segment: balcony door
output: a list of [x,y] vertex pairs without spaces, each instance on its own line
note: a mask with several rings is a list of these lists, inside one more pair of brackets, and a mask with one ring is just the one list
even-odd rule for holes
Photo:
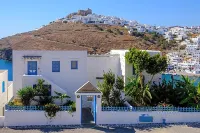
[[37,61],[28,61],[28,75],[37,75]]

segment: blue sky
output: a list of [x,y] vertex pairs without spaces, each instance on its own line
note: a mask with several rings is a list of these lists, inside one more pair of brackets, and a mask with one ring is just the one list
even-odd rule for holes
[[199,6],[200,4],[200,0],[2,0],[0,4],[0,38],[23,32],[32,30],[59,18],[61,18],[72,12],[74,12],[80,9],[87,9],[88,7],[92,9],[94,13],[105,15],[109,15],[116,16],[124,18],[128,20],[136,20],[141,23],[146,24],[156,25],[171,26],[177,25],[186,26],[200,26],[200,10]]

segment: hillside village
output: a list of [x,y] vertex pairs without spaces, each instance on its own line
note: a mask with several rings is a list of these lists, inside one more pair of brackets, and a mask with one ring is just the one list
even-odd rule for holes
[[[168,53],[167,55],[169,62],[169,70],[185,72],[187,73],[200,74],[200,49],[199,51],[200,45],[200,33],[200,26],[193,26],[189,27],[185,26],[186,27],[178,26],[169,27],[161,26],[153,26],[145,24],[141,24],[136,21],[132,20],[129,21],[118,17],[110,16],[99,15],[92,13],[92,10],[88,8],[87,10],[80,10],[76,13],[69,14],[66,18],[63,18],[57,21],[61,21],[64,23],[69,23],[71,22],[76,23],[81,22],[85,24],[97,24],[115,25],[122,26],[128,29],[128,33],[131,35],[139,33],[156,33],[162,35],[168,42],[173,41],[177,43],[179,49],[179,51],[181,47],[181,54],[180,52],[176,52]],[[196,35],[197,36],[193,36],[191,35]]]
[[[51,43],[55,47],[57,46],[68,47],[69,43],[73,47],[83,47],[88,50],[88,54],[104,54],[108,53],[111,49],[128,49],[131,47],[142,49],[159,50],[167,54],[169,66],[169,72],[175,72],[190,73],[197,74],[199,70],[199,61],[200,53],[199,49],[200,41],[200,26],[183,27],[179,26],[168,27],[164,26],[154,26],[140,23],[134,20],[126,20],[122,18],[112,16],[98,15],[92,12],[92,10],[88,8],[87,10],[78,10],[77,12],[71,13],[65,17],[52,22],[36,30],[30,32],[19,34],[6,38],[0,39],[0,57],[8,60],[12,60],[12,55],[10,47],[11,47],[15,44],[20,43],[22,47],[27,44],[34,48],[35,42],[44,44]],[[79,39],[75,38],[79,35]]]
[[113,16],[110,16],[98,15],[94,13],[92,13],[92,10],[88,8],[87,10],[80,10],[76,13],[72,13],[67,16],[67,17],[57,20],[56,22],[62,21],[63,23],[72,22],[81,22],[85,24],[99,24],[118,25],[123,26],[128,29],[130,34],[135,31],[140,32],[155,32],[159,34],[164,35],[165,38],[170,41],[171,40],[176,39],[174,40],[180,41],[184,40],[188,38],[188,34],[193,34],[200,33],[200,26],[193,26],[189,27],[185,26],[186,27],[178,26],[169,27],[163,26],[154,26],[145,24],[141,24],[138,22],[134,20],[125,20],[125,19]]

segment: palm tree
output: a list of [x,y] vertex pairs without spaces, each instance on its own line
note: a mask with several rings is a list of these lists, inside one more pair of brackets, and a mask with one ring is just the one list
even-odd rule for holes
[[66,94],[64,94],[54,91],[57,96],[53,96],[53,99],[60,99],[61,103],[61,105],[63,105],[63,101],[65,98],[69,98],[71,97]]
[[194,82],[194,80],[192,80],[188,77],[182,76],[182,80],[184,80],[180,83],[178,84],[185,85],[182,88],[184,87],[185,93],[183,94],[185,94],[183,98],[180,103],[181,104],[187,104],[185,105],[199,108],[200,106],[200,82],[197,87],[196,85],[195,87]]
[[131,99],[133,103],[137,106],[140,106],[147,105],[147,103],[150,103],[152,98],[150,91],[149,86],[148,84],[144,85],[144,88],[142,84],[141,86],[141,82],[140,77],[133,77],[128,79],[129,81],[125,87],[125,93],[126,95],[131,97],[133,99]]

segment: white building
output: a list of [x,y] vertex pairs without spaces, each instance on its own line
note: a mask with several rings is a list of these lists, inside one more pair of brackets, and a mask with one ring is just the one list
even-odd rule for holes
[[190,44],[186,46],[186,51],[189,55],[190,54],[194,52],[198,49],[200,48],[200,44]]
[[[67,93],[74,101],[74,95],[75,91],[88,81],[90,81],[96,87],[98,82],[102,80],[104,72],[108,72],[110,70],[116,75],[124,77],[125,82],[127,82],[127,77],[133,76],[135,73],[132,65],[125,63],[125,54],[129,50],[111,50],[110,54],[102,55],[87,55],[87,51],[83,50],[78,50],[80,51],[74,50],[59,51],[41,50],[22,50],[18,49],[13,51],[13,72],[14,92],[14,96],[16,96],[16,92],[20,89],[27,86],[32,86],[37,83],[37,79],[45,79],[46,83],[51,85],[50,90],[51,88],[51,95],[54,95],[54,90],[63,93]],[[156,54],[160,54],[160,51],[147,51],[152,55]],[[159,82],[160,74],[154,77],[154,82]],[[150,75],[146,74],[146,82],[150,77]]]
[[11,81],[8,81],[8,71],[6,70],[0,70],[0,115],[1,117],[4,113],[4,108],[5,104],[7,104],[9,100],[13,97],[13,90],[12,86],[13,88],[12,84],[13,85]]

